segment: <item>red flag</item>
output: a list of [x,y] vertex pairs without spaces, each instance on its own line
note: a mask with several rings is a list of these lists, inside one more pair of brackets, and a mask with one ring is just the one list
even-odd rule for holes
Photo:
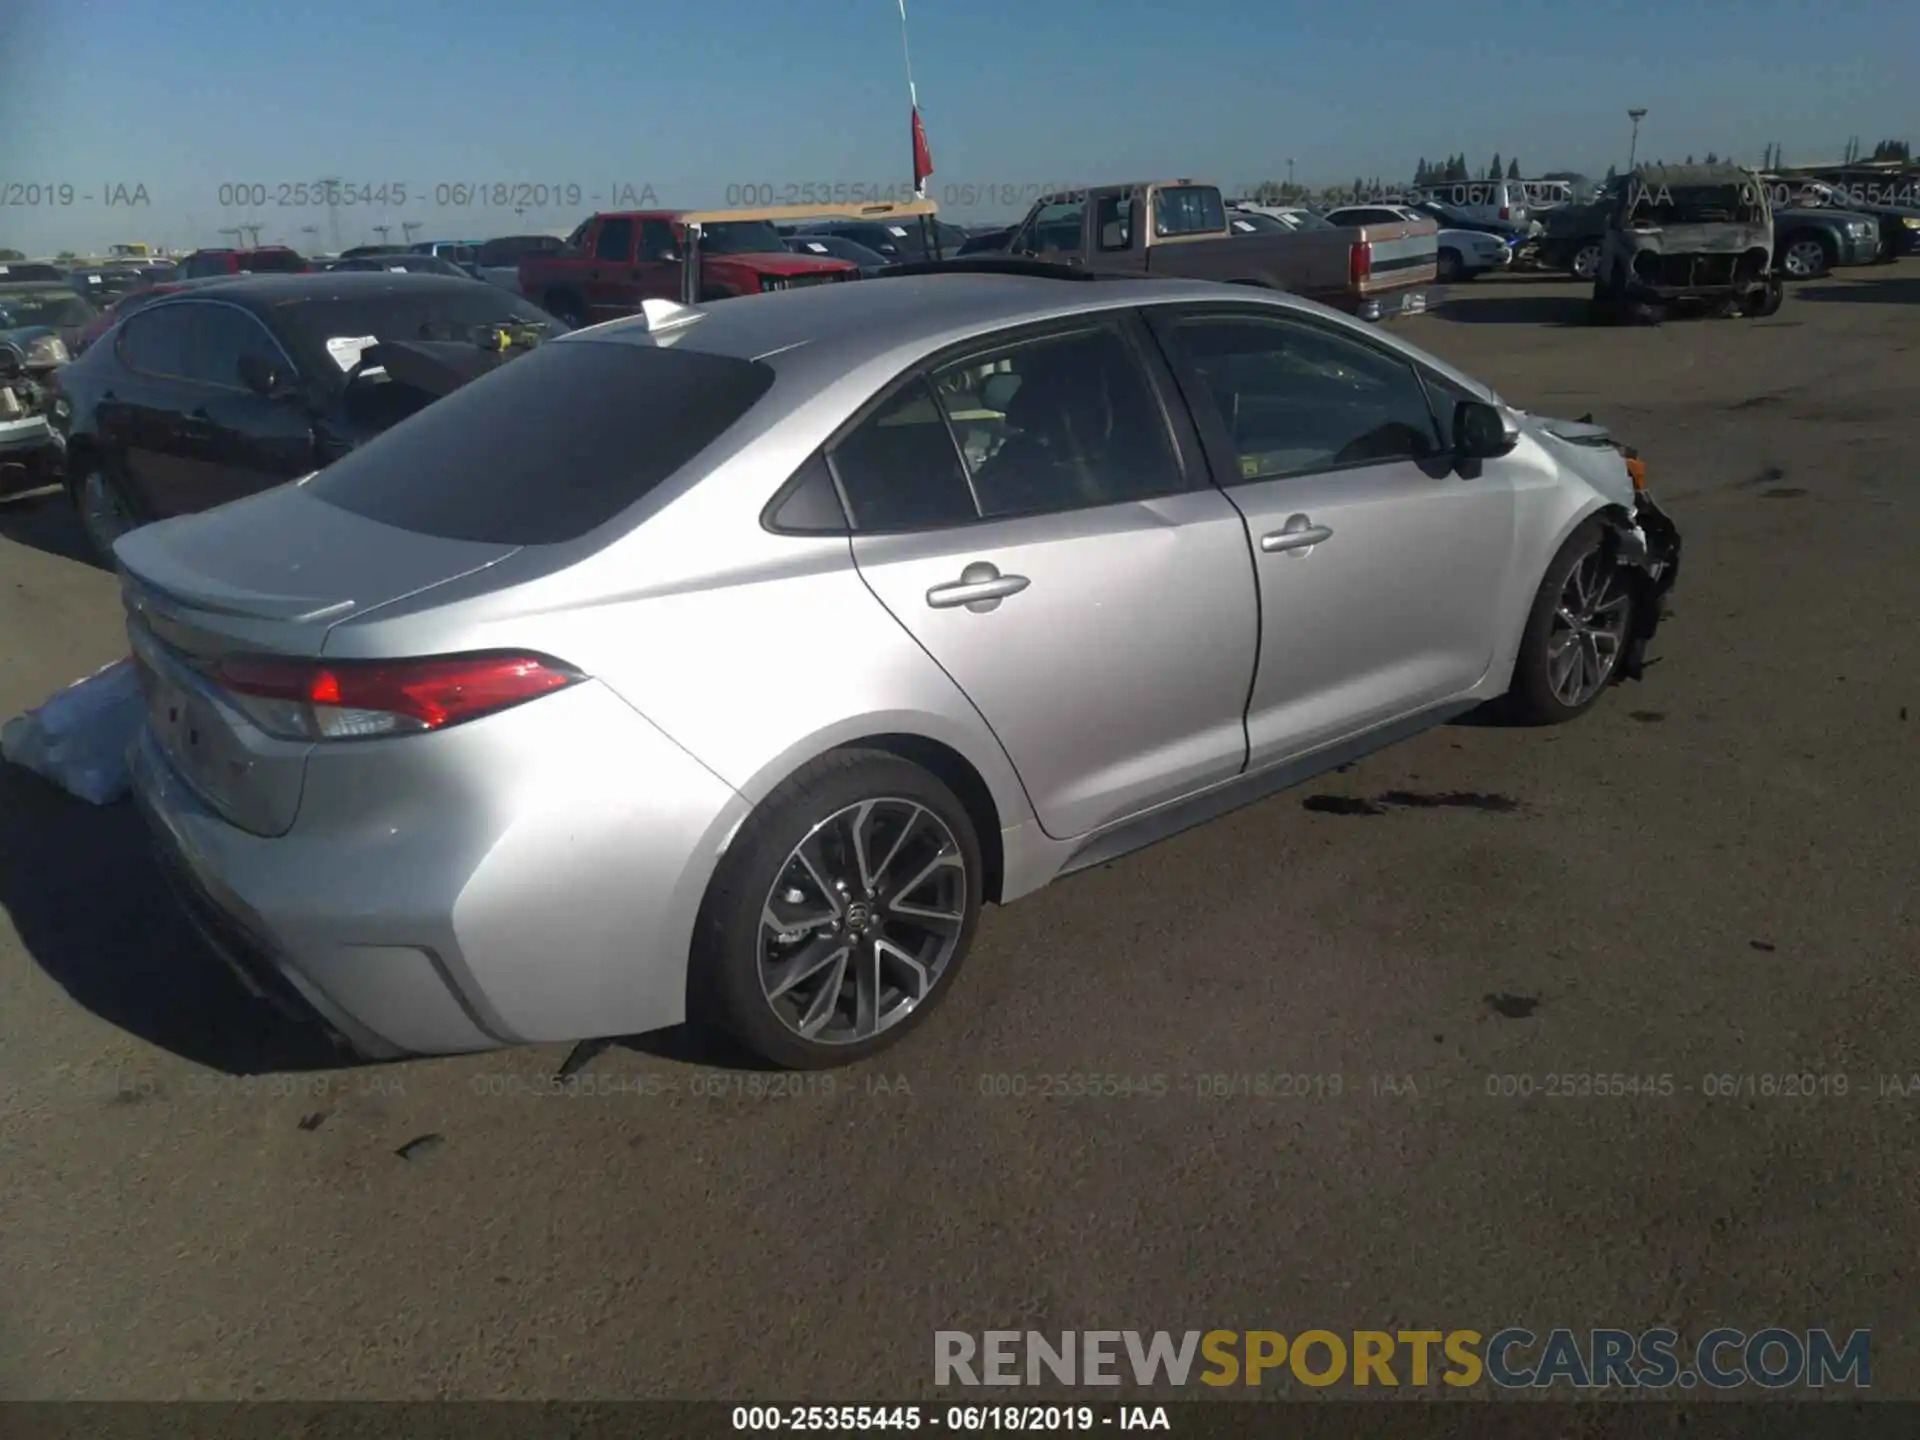
[[912,112],[913,175],[915,193],[924,197],[925,181],[933,173],[933,164],[924,128],[916,104]]

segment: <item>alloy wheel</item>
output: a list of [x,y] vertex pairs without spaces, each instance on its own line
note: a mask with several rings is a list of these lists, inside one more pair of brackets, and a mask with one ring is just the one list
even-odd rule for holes
[[919,802],[892,797],[866,800],[842,809],[815,826],[789,854],[763,903],[757,961],[762,994],[784,1027],[815,1045],[848,1045],[868,1040],[904,1020],[936,989],[958,951],[968,911],[970,878],[963,852],[945,820]]
[[1596,274],[1599,266],[1601,247],[1595,243],[1582,246],[1575,251],[1571,261],[1571,270],[1575,278],[1582,281],[1591,281]]
[[98,468],[88,471],[80,485],[79,508],[81,521],[91,541],[103,557],[111,558],[114,542],[136,526],[134,521],[117,489]]
[[1610,680],[1624,649],[1631,599],[1618,568],[1597,548],[1583,557],[1569,574],[1557,606],[1548,639],[1548,680],[1555,699],[1570,709],[1583,705]]
[[1824,249],[1817,240],[1803,239],[1795,242],[1789,246],[1783,258],[1783,266],[1789,274],[1798,279],[1813,278],[1822,272],[1826,264]]

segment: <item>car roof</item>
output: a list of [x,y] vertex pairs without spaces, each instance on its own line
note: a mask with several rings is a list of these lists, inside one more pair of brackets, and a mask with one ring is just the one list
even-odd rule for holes
[[[291,273],[254,273],[223,277],[219,290],[221,301],[267,311],[285,305],[318,301],[345,301],[471,293],[476,282],[465,276],[382,270]],[[186,297],[177,293],[160,296],[162,302]]]
[[698,322],[650,332],[644,317],[634,317],[587,328],[547,343],[658,343],[739,359],[760,359],[779,354],[783,374],[792,368],[806,384],[878,362],[904,367],[916,357],[987,332],[1147,303],[1186,300],[1278,300],[1306,307],[1297,297],[1191,280],[1066,281],[1025,275],[948,273],[891,277],[847,285],[805,287],[702,306]]

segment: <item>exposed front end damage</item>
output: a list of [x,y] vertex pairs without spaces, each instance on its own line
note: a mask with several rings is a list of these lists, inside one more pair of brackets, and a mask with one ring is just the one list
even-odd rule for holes
[[1681,537],[1671,519],[1644,490],[1636,492],[1632,515],[1609,509],[1603,516],[1609,530],[1613,561],[1630,583],[1633,596],[1633,625],[1617,671],[1623,679],[1640,680],[1644,670],[1646,649],[1664,616],[1664,602],[1677,580],[1681,555]]
[[1607,528],[1610,558],[1628,582],[1633,596],[1633,623],[1617,673],[1622,679],[1641,679],[1646,649],[1664,616],[1664,602],[1678,579],[1682,546],[1679,530],[1646,489],[1646,468],[1635,449],[1624,445],[1589,415],[1575,422],[1530,416],[1529,424],[1539,433],[1572,449],[1563,456],[1609,503],[1598,514]]
[[64,443],[50,421],[53,394],[49,382],[50,372],[66,360],[66,351],[42,335],[18,332],[0,336],[0,497],[58,481],[63,469]]
[[1778,308],[1783,292],[1773,272],[1773,222],[1765,190],[1756,177],[1736,167],[1716,166],[1644,167],[1630,179],[1610,220],[1596,274],[1593,307],[1597,319],[1623,319],[1680,306],[1698,306],[1724,313],[1771,314]]

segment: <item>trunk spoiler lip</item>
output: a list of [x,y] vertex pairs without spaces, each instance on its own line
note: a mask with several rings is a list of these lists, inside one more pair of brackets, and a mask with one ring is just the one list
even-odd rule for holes
[[122,590],[129,613],[144,618],[152,611],[177,620],[181,610],[237,618],[253,618],[294,623],[314,623],[349,612],[359,603],[351,598],[329,601],[313,597],[276,597],[249,591],[232,590],[222,593],[209,590],[191,590],[163,585],[121,564]]

